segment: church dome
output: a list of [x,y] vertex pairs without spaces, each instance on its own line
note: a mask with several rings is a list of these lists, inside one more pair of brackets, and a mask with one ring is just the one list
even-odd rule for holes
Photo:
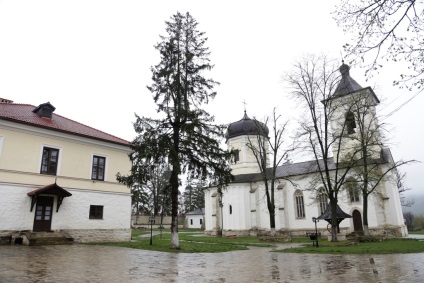
[[238,136],[247,135],[260,135],[266,137],[268,137],[269,130],[267,126],[263,123],[255,120],[250,119],[247,115],[246,110],[242,119],[236,122],[230,124],[227,129],[226,135],[225,135],[227,140]]
[[342,77],[333,95],[334,97],[343,96],[347,94],[355,92],[359,90],[363,89],[350,75],[349,73],[350,67],[342,61],[342,64],[339,69],[340,72]]

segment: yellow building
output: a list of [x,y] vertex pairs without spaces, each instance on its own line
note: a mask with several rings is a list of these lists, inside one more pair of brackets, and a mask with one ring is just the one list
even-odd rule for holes
[[48,102],[37,107],[26,104],[16,104],[9,100],[0,99],[0,216],[0,233],[16,233],[20,231],[64,231],[78,242],[99,241],[121,241],[130,240],[131,195],[130,189],[116,181],[116,173],[128,174],[131,165],[127,155],[130,151],[129,142],[54,113],[55,107]]

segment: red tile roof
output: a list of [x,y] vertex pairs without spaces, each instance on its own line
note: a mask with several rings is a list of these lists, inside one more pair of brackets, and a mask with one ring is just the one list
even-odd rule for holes
[[52,115],[52,119],[40,117],[32,111],[38,107],[32,105],[26,104],[4,103],[0,103],[0,120],[6,120],[52,130],[85,137],[117,144],[128,145],[130,144],[130,142],[85,125],[64,117],[53,113]]

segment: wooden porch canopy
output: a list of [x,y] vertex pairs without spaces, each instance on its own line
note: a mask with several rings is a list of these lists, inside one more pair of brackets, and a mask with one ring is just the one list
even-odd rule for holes
[[[326,220],[330,225],[332,222],[332,217],[331,206],[332,205],[328,204],[326,209],[322,215],[316,218],[320,220]],[[340,223],[340,222],[346,218],[352,218],[352,216],[346,213],[337,205],[336,211],[337,219],[337,227]]]
[[59,208],[60,207],[62,203],[64,198],[67,197],[72,196],[72,194],[55,183],[32,191],[26,194],[32,198],[30,211],[32,212],[34,206],[37,202],[37,199],[40,194],[47,195],[56,195],[58,200],[57,203],[57,207],[56,212],[58,212]]

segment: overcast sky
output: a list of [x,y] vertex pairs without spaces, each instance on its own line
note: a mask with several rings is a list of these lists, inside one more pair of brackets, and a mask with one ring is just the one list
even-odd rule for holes
[[[183,13],[187,11],[199,22],[199,30],[206,32],[211,53],[210,58],[215,67],[208,75],[222,84],[217,88],[218,95],[209,108],[218,123],[230,123],[243,118],[243,99],[247,104],[247,112],[250,117],[263,118],[276,106],[285,119],[294,120],[300,113],[289,99],[282,82],[282,76],[296,59],[307,53],[325,53],[342,60],[342,46],[348,39],[337,26],[331,15],[336,1],[207,1],[76,1],[32,1],[0,0],[0,97],[12,100],[16,103],[38,105],[48,101],[57,108],[55,113],[131,141],[135,136],[132,126],[135,112],[141,116],[155,116],[152,94],[145,87],[151,84],[150,67],[160,62],[158,53],[153,47],[159,40],[159,34],[165,34],[165,21],[178,11]],[[388,118],[383,117],[383,121],[391,124],[392,152],[395,159],[415,159],[424,161],[424,129],[420,115],[424,104],[424,94],[421,93],[395,113]],[[377,109],[383,115],[395,110],[415,94],[392,86],[391,82],[399,76],[399,65],[392,64],[368,82],[364,76],[364,70],[352,66],[351,75],[362,87],[372,86],[382,102]],[[405,167],[403,171],[408,172],[407,184],[415,193],[424,192],[423,163]]]

